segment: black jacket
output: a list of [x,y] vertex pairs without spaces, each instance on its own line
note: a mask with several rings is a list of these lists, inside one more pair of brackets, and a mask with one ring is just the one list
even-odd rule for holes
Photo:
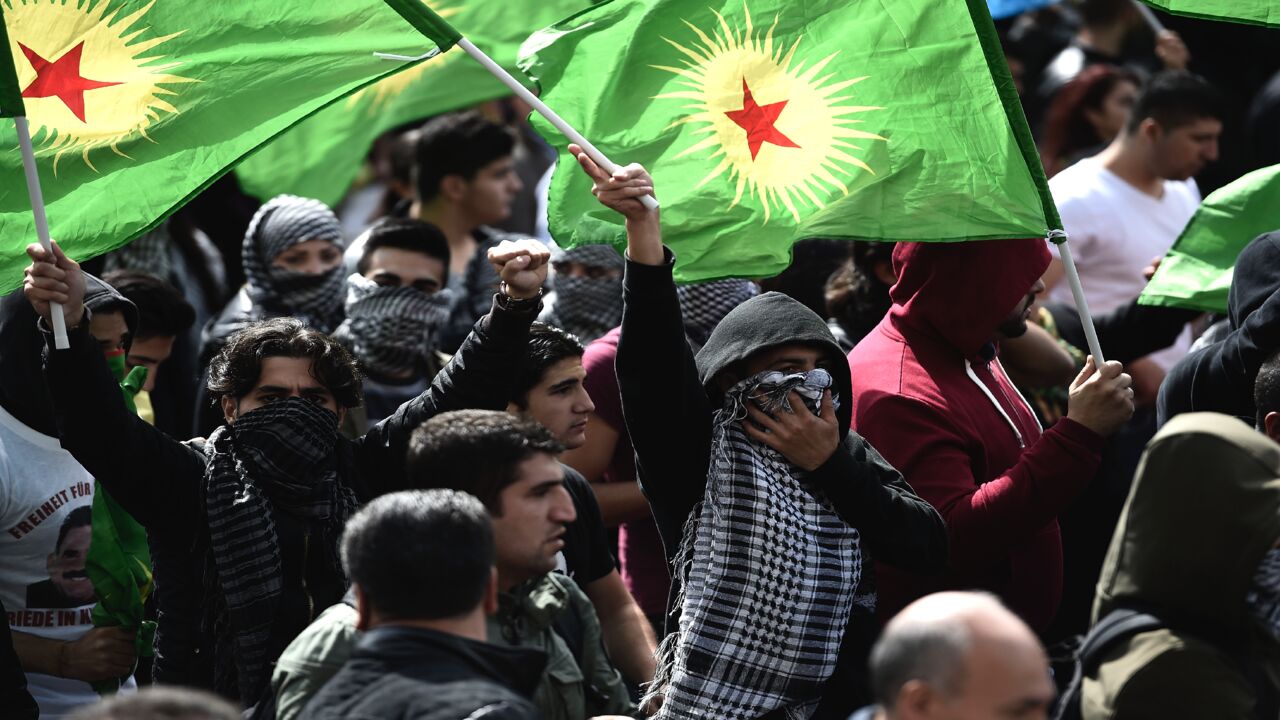
[[[711,460],[712,420],[720,395],[713,381],[725,368],[761,350],[782,344],[801,343],[821,348],[828,356],[827,368],[834,379],[833,394],[841,399],[837,415],[843,434],[841,448],[809,477],[831,500],[838,514],[860,532],[864,549],[877,560],[919,572],[941,571],[947,560],[947,534],[941,518],[864,439],[850,431],[851,383],[846,358],[823,321],[800,303],[776,292],[757,296],[727,314],[695,358],[686,340],[672,273],[673,258],[668,249],[664,266],[648,266],[628,261],[624,282],[624,312],[616,362],[625,422],[636,452],[637,475],[658,525],[669,562],[679,549],[685,521],[703,497]],[[868,700],[865,664],[874,634],[874,616],[853,613],[840,657],[815,718],[843,718]],[[675,579],[669,604],[668,633],[678,627],[679,609],[673,603],[681,588]],[[864,559],[864,574],[871,567]]]
[[[127,411],[98,347],[83,322],[71,335],[71,349],[53,351],[50,337],[46,362],[48,383],[57,411],[63,445],[149,532],[153,552],[159,625],[156,643],[155,679],[159,682],[209,688],[250,705],[258,698],[239,698],[232,655],[234,648],[212,565],[203,497],[206,457],[191,445],[175,441]],[[496,307],[477,323],[473,333],[428,390],[356,440],[338,438],[338,473],[361,501],[405,487],[404,460],[411,432],[435,414],[462,408],[504,409],[510,390],[504,383],[485,380],[505,377],[511,355],[523,352],[535,311],[510,312]],[[346,579],[336,576],[325,556],[334,548],[314,548],[320,524],[274,512],[285,586],[270,642],[274,658],[319,612],[341,599]],[[464,367],[471,381],[454,381]]]
[[546,663],[545,653],[535,650],[494,645],[427,629],[390,626],[366,631],[344,667],[317,693],[298,716],[298,720],[322,720],[355,718],[412,720],[536,720],[542,716],[529,700],[539,681]]
[[1213,411],[1237,417],[1251,426],[1255,424],[1256,409],[1253,400],[1253,385],[1260,367],[1270,354],[1280,347],[1280,230],[1262,235],[1252,241],[1238,256],[1228,299],[1228,333],[1224,339],[1188,355],[1171,368],[1159,391],[1157,403],[1157,423],[1161,426],[1175,415],[1186,412]]

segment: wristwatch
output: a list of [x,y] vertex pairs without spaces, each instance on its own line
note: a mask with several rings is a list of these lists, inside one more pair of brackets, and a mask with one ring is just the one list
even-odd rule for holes
[[538,293],[534,296],[530,298],[515,298],[508,294],[507,289],[507,284],[503,281],[499,287],[499,291],[496,297],[499,306],[508,311],[526,311],[538,308],[541,304],[543,292],[542,288],[539,288]]

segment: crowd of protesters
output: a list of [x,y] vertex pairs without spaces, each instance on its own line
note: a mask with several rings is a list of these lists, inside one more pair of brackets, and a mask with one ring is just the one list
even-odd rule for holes
[[[940,244],[804,240],[781,276],[675,285],[674,228],[639,200],[663,191],[638,164],[607,173],[570,145],[599,202],[625,218],[626,246],[559,247],[545,234],[546,177],[554,157],[508,99],[437,117],[386,135],[370,154],[371,177],[336,208],[295,195],[250,199],[226,177],[147,236],[83,265],[32,244],[24,288],[0,299],[0,595],[9,622],[0,645],[0,714],[15,718],[723,718],[727,719],[1274,718],[1280,715],[1280,230],[1244,239],[1226,316],[1138,304],[1138,295],[1209,189],[1280,158],[1280,54],[1261,55],[1247,73],[1222,66],[1222,41],[1194,20],[1154,34],[1130,0],[1075,0],[999,22],[1008,61],[1039,145],[1107,360],[1091,358],[1057,247],[1041,238]],[[92,546],[118,538],[97,515],[105,495],[144,528],[155,582],[145,607],[154,634],[101,621]],[[55,349],[50,313],[60,303],[71,347]]]

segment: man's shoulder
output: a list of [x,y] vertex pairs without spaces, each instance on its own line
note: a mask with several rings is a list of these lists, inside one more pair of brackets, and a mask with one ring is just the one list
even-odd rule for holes
[[351,654],[358,632],[356,625],[358,616],[355,609],[345,603],[338,603],[327,609],[295,638],[281,655],[277,664],[281,669],[298,671],[323,666],[341,666]]
[[1060,203],[1087,197],[1092,197],[1106,193],[1105,176],[1105,168],[1094,158],[1084,158],[1064,169],[1049,179],[1048,185],[1056,202]]

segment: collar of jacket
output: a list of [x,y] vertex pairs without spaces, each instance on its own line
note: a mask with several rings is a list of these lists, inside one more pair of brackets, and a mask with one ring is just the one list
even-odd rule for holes
[[479,674],[528,698],[532,696],[542,677],[547,661],[546,653],[532,648],[502,646],[430,629],[404,626],[386,625],[364,632],[357,643],[353,658],[365,657],[378,661],[399,660],[417,665],[429,665],[439,667],[455,664],[463,666],[470,673]]
[[569,605],[569,592],[565,584],[573,581],[558,573],[551,572],[517,586],[511,592],[499,594],[499,607],[496,618],[508,641],[517,642],[521,637],[537,635],[549,628],[558,614]]

